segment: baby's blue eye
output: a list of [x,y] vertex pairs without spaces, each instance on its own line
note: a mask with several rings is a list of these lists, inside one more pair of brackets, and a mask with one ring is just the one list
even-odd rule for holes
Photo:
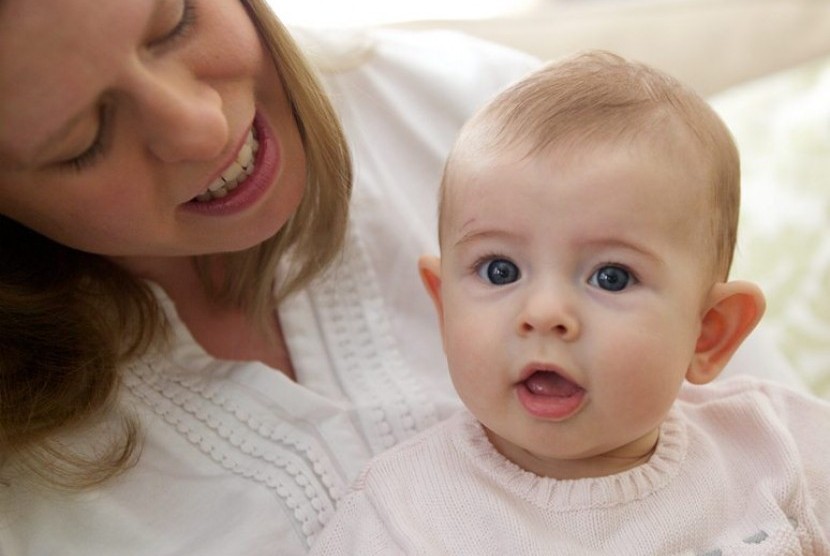
[[614,265],[607,265],[598,269],[589,279],[589,283],[606,291],[615,292],[621,291],[630,285],[635,279],[629,271],[622,267]]
[[520,276],[519,268],[511,261],[504,259],[492,259],[479,266],[477,272],[480,277],[495,285],[505,285],[517,281]]

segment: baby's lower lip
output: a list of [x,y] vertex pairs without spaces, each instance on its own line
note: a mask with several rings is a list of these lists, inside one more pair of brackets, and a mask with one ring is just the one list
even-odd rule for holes
[[585,389],[557,373],[550,371],[537,371],[516,386],[518,400],[531,415],[548,420],[563,420],[575,414],[582,406],[586,393]]

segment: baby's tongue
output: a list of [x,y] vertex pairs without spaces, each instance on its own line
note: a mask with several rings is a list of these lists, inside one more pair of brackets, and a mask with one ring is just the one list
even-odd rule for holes
[[583,389],[555,372],[537,371],[525,380],[525,384],[528,390],[533,394],[541,396],[559,397],[564,398],[571,397]]

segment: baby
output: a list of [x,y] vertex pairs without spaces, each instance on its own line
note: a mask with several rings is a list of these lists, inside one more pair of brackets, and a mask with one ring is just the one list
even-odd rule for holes
[[604,52],[589,52],[544,67],[497,97],[464,127],[447,164],[442,187],[439,224],[441,258],[425,256],[418,262],[422,279],[436,307],[453,384],[469,410],[373,460],[345,499],[315,548],[318,554],[530,555],[535,554],[830,554],[830,404],[768,383],[742,377],[711,384],[764,313],[764,296],[753,283],[728,280],[737,231],[740,171],[737,150],[725,125],[700,96],[660,71]]

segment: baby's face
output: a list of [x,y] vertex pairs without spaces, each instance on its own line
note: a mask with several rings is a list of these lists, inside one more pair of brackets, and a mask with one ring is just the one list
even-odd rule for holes
[[552,152],[517,162],[506,155],[472,164],[457,173],[445,200],[441,269],[442,320],[446,355],[456,388],[467,406],[483,422],[495,446],[518,464],[539,474],[566,478],[613,473],[628,467],[655,444],[658,428],[674,400],[695,351],[706,295],[712,283],[703,233],[707,228],[704,172],[667,148],[632,144],[592,148],[579,154]]

